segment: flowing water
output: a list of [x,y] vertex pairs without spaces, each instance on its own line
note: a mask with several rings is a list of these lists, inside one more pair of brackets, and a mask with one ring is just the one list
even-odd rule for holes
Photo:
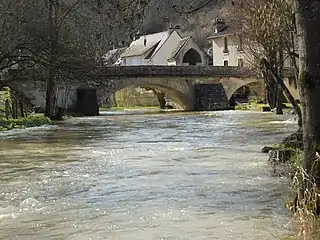
[[98,117],[69,119],[56,126],[25,129],[0,133],[0,239],[161,239],[247,239],[251,240],[275,239],[285,233],[285,224],[289,222],[289,215],[283,204],[289,192],[285,179],[275,176],[270,166],[266,163],[267,155],[260,153],[263,145],[279,142],[288,134],[296,129],[296,123],[287,120],[288,116],[279,117],[271,113],[227,111],[223,112],[148,114],[139,114],[120,112],[107,112]]

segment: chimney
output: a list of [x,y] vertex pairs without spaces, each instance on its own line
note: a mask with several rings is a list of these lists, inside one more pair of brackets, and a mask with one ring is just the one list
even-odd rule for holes
[[214,33],[217,33],[224,29],[226,25],[223,19],[219,18],[216,18],[214,22],[214,26],[213,27]]
[[177,24],[173,27],[175,30],[180,30],[181,28],[181,26]]
[[175,31],[177,32],[181,35],[182,35],[181,26],[177,24],[173,26],[170,24],[169,29],[168,29],[171,34],[174,30]]

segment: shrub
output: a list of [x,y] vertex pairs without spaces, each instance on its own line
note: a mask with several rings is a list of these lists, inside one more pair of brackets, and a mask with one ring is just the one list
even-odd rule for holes
[[10,130],[16,128],[36,127],[39,126],[49,124],[51,124],[51,120],[43,115],[44,114],[32,114],[27,117],[23,118],[13,119],[0,118],[0,131]]

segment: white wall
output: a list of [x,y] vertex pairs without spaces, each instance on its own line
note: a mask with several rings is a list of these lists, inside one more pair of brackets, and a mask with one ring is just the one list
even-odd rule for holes
[[167,59],[173,50],[177,45],[182,38],[181,37],[176,31],[173,31],[169,38],[166,41],[161,47],[157,53],[156,53],[152,59],[152,64],[155,65],[168,65],[168,61]]
[[[242,58],[246,66],[247,62],[243,55],[238,51],[238,43],[234,37],[230,35],[229,36],[225,36],[219,37],[212,39],[213,53],[213,65],[216,66],[224,66],[224,61],[228,61],[228,66],[238,66],[238,59]],[[228,53],[223,53],[224,47],[224,38],[227,37],[228,41]]]
[[133,57],[129,57],[123,58],[122,63],[122,65],[127,66],[138,65],[142,65],[142,56],[131,56]]

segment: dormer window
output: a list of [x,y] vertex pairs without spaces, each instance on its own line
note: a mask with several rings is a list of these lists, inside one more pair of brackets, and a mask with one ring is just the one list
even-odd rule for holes
[[224,39],[224,48],[223,53],[228,53],[229,52],[228,49],[228,39],[226,36]]

